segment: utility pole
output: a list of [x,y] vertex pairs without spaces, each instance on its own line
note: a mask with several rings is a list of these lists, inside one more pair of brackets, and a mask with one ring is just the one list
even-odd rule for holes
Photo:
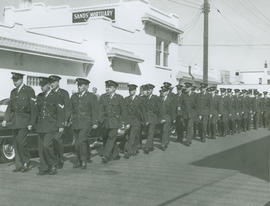
[[209,18],[208,18],[210,10],[210,5],[208,0],[204,0],[203,10],[204,16],[204,26],[203,43],[203,81],[204,83],[208,83],[208,32],[209,28],[208,26],[209,22]]

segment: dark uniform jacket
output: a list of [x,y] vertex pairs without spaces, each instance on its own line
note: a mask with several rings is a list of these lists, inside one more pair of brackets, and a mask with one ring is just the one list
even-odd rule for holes
[[236,99],[235,101],[235,96],[231,96],[227,95],[227,97],[226,95],[224,99],[225,103],[224,101],[225,105],[225,114],[232,115],[231,117],[235,115],[235,105]]
[[250,109],[249,102],[249,97],[245,96],[246,97],[242,97],[242,105],[241,103],[242,109],[241,108],[242,112],[247,113],[249,113],[249,107]]
[[160,119],[161,111],[161,103],[159,97],[155,95],[150,95],[152,96],[148,96],[144,97],[145,109],[146,110],[145,117],[146,122],[152,123],[153,124],[157,124]]
[[197,113],[196,112],[196,103],[195,98],[196,100],[195,94],[181,94],[183,95],[182,100],[182,104],[183,118],[186,119],[191,119],[195,118]]
[[196,105],[196,110],[198,115],[208,115],[209,113],[210,99],[210,95],[207,93],[203,94],[201,93],[196,95],[196,101],[195,99]]
[[79,93],[77,93],[73,94],[71,98],[72,124],[72,128],[75,129],[84,129],[91,128],[93,124],[98,124],[98,111],[97,100],[97,96],[87,91],[81,96],[81,98]]
[[210,95],[210,101],[209,110],[209,114],[216,115],[218,114],[218,99],[219,97],[215,95],[216,96]]
[[253,104],[252,111],[255,112],[260,112],[261,110],[261,108],[260,99],[255,97],[254,99],[253,97]]
[[124,103],[124,99],[121,95],[117,94],[114,94],[112,98],[111,96],[106,94],[107,95],[103,95],[100,97],[99,106],[99,120],[105,128],[111,129],[115,129],[120,128],[125,124],[126,116],[125,106]]
[[65,119],[64,112],[64,105],[62,105],[59,101],[57,94],[51,91],[46,97],[46,93],[41,93],[37,96],[37,100],[36,100],[38,116],[37,117],[37,124],[36,129],[38,133],[45,133],[54,132],[58,131],[59,128],[63,128]]
[[227,104],[226,98],[228,97],[224,96],[219,96],[218,99],[218,114],[224,115],[227,114],[228,111],[226,107],[226,102]]
[[59,101],[61,105],[64,105],[65,121],[66,122],[68,122],[70,118],[71,114],[71,104],[69,94],[67,91],[61,88],[60,88],[55,91],[54,91],[59,97]]
[[126,112],[126,123],[129,124],[139,123],[139,124],[144,121],[144,116],[145,110],[142,103],[142,98],[138,96],[136,96],[135,95],[134,100],[132,96],[129,96],[125,98],[124,101]]
[[167,95],[166,100],[165,98],[165,101],[163,97],[160,98],[161,106],[161,113],[160,118],[163,119],[168,119],[168,118],[172,121],[174,119],[175,115],[174,112],[175,114],[175,97],[171,96],[172,95]]
[[35,101],[35,95],[34,90],[30,87],[25,85],[24,84],[18,93],[18,91],[17,87],[11,91],[10,97],[10,101],[7,108],[4,119],[8,122],[11,122],[11,128],[16,129],[25,128],[29,125],[34,125],[35,123],[36,118]]

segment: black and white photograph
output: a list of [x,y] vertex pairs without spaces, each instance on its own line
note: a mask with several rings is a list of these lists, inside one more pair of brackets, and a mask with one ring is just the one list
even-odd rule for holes
[[0,206],[270,206],[270,0],[0,0]]

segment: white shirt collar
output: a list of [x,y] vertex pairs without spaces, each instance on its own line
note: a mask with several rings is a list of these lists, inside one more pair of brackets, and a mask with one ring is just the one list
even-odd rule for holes
[[86,92],[87,91],[83,91],[80,95],[79,93],[79,97],[82,97]]
[[49,93],[50,94],[52,90],[50,89],[45,95],[45,97],[48,97]]
[[23,82],[18,89],[18,93],[24,85]]
[[61,89],[59,87],[57,88],[53,91],[58,92],[59,89]]

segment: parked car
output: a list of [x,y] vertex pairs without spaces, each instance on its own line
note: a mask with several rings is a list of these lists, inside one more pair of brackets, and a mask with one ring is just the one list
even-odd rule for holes
[[[0,162],[5,162],[12,161],[15,157],[15,152],[13,143],[13,139],[12,130],[11,130],[9,125],[6,126],[8,127],[2,127],[2,123],[5,113],[9,100],[10,99],[5,99],[0,101]],[[27,145],[31,154],[37,154],[38,148],[38,135],[34,130],[28,134]],[[65,151],[70,151],[72,145],[73,137],[71,128],[67,128],[64,133],[63,140],[64,138],[64,145]]]

